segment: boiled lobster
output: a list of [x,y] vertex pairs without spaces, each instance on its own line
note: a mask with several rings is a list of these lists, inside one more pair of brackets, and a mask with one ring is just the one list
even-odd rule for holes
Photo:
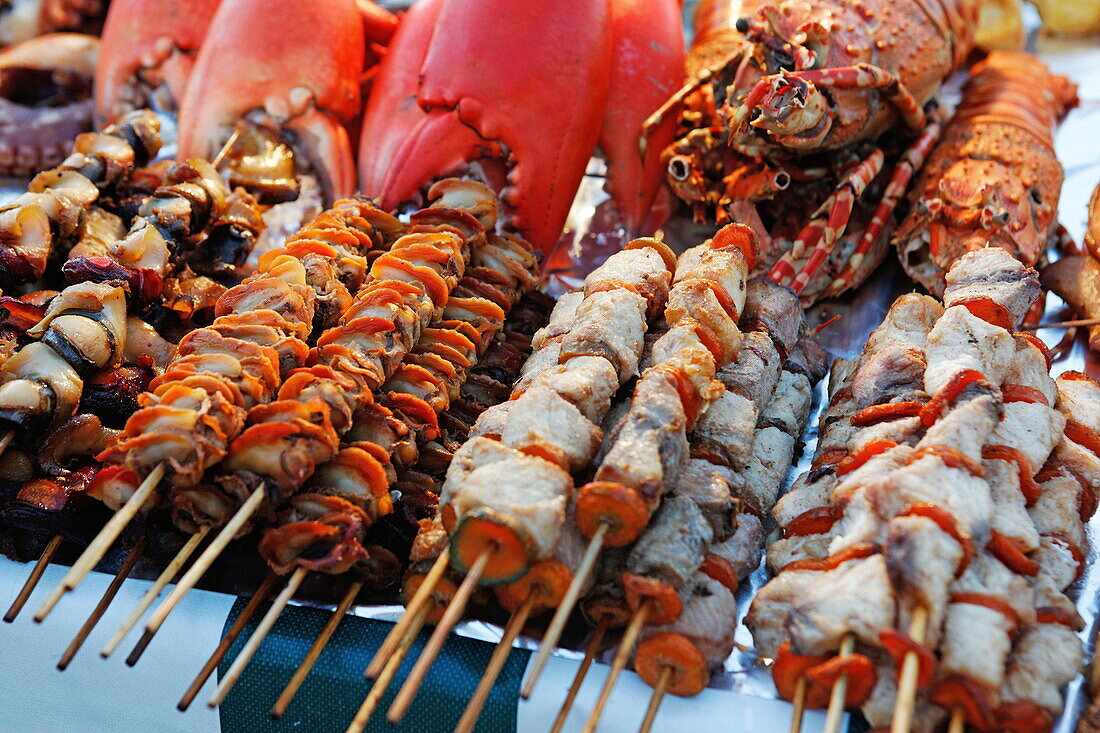
[[630,231],[641,231],[662,178],[660,151],[674,136],[674,119],[655,132],[644,160],[637,152],[642,122],[680,83],[683,46],[679,4],[674,0],[533,0],[505,3],[488,0],[420,0],[405,16],[379,69],[364,116],[359,158],[359,180],[362,191],[389,209],[413,200],[434,180],[457,172],[479,177],[501,191],[514,228],[545,250],[556,243],[586,166],[597,144],[608,159],[608,188]]
[[[685,132],[665,153],[669,181],[680,198],[695,206],[697,219],[706,219],[712,210],[719,223],[731,217],[751,223],[768,246],[761,261],[777,282],[789,283],[807,299],[839,292],[865,277],[886,251],[880,236],[913,171],[918,168],[940,130],[930,104],[941,82],[967,58],[978,7],[976,0],[827,0],[811,3],[800,0],[702,0],[695,17],[695,42],[687,58],[689,82],[673,100],[685,99]],[[900,126],[917,137],[907,153],[897,158],[897,169],[877,210],[863,212],[864,236],[841,241],[860,196],[885,168],[887,155],[905,146],[883,134]],[[806,201],[817,207],[806,227]]]
[[255,0],[116,0],[109,13],[104,34],[104,48],[96,85],[96,111],[101,120],[111,119],[128,108],[150,106],[179,113],[179,157],[215,158],[225,146],[232,181],[269,200],[293,198],[297,189],[283,181],[307,170],[321,180],[327,200],[349,196],[355,189],[354,156],[346,127],[361,110],[361,81],[396,28],[396,18],[367,0],[315,0],[309,3],[266,3]]
[[1030,267],[1039,260],[1055,230],[1059,196],[1064,175],[1053,146],[1053,131],[1062,117],[1077,103],[1076,87],[1064,77],[1051,74],[1039,59],[1025,52],[995,51],[974,68],[958,110],[916,181],[912,192],[913,206],[892,240],[907,274],[938,296],[943,293],[945,271],[966,252],[990,245],[1002,246]]

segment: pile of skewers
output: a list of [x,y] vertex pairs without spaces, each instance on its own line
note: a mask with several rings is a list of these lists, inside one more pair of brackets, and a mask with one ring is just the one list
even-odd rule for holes
[[913,294],[898,299],[857,360],[836,363],[814,464],[773,511],[784,536],[770,547],[767,562],[776,576],[755,597],[747,621],[759,653],[773,659],[773,675],[780,695],[795,702],[797,722],[804,708],[829,706],[827,729],[834,730],[844,707],[859,707],[873,726],[893,725],[893,730],[934,730],[950,717],[950,730],[1049,730],[1062,708],[1061,688],[1077,675],[1082,660],[1081,619],[1065,591],[1082,572],[1086,554],[1084,524],[1096,509],[1095,487],[1100,468],[1100,385],[1077,371],[1052,379],[1045,346],[1031,335],[1013,332],[1040,293],[1037,275],[997,247],[965,254],[948,273],[944,302]]

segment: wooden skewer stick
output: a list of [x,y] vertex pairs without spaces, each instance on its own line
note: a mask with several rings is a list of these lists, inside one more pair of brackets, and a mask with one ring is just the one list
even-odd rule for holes
[[789,733],[800,733],[805,709],[805,705],[808,687],[805,678],[799,678],[796,684],[794,696],[792,701],[793,709]]
[[5,451],[13,439],[15,434],[15,430],[8,430],[0,439],[0,456]]
[[200,527],[198,532],[192,535],[144,595],[128,617],[100,652],[101,657],[105,658],[109,657],[156,599],[165,586],[176,576],[182,566],[209,532],[211,526],[205,525]]
[[543,638],[527,679],[520,693],[522,698],[527,699],[531,694],[553,650],[559,641],[565,626],[579,598],[581,591],[593,569],[603,544],[603,539],[611,525],[605,522],[600,524],[588,543],[580,564],[560,604],[555,612]]
[[276,581],[279,576],[269,571],[264,580],[255,592],[217,647],[200,671],[179,702],[177,707],[181,712],[186,711],[211,674],[215,670],[261,604],[268,596]]
[[609,614],[602,614],[586,647],[584,656],[552,727],[551,733],[560,733],[571,709],[574,701],[595,658],[601,647],[603,639],[609,627],[611,618]]
[[401,617],[393,627],[372,659],[365,673],[368,679],[375,679],[386,664],[389,657],[405,637],[405,632],[422,607],[428,606],[431,596],[447,568],[450,560],[449,547],[439,555],[410,601]]
[[126,660],[127,665],[131,666],[135,665],[165,620],[187,592],[197,583],[221,553],[261,504],[264,497],[264,487],[261,486],[254,491],[175,586],[172,591],[156,609],[146,625],[145,632]]
[[[845,707],[847,688],[847,675],[841,675],[833,685],[827,710],[824,728],[824,733],[839,733],[841,720]],[[844,636],[839,649],[838,656],[842,657],[852,653],[855,643],[855,635],[849,632]]]
[[123,563],[102,596],[99,602],[75,636],[57,664],[57,670],[64,671],[70,663],[113,600],[121,586],[142,554],[147,543],[147,536],[141,536],[127,555]]
[[673,668],[666,665],[662,670],[656,685],[653,690],[644,718],[638,733],[648,733],[651,729],[660,705],[666,692],[667,686],[671,680]]
[[356,581],[351,584],[330,617],[291,679],[286,686],[270,712],[270,718],[275,719],[280,718],[294,698],[306,678],[322,652],[341,622],[363,586],[363,581]]
[[952,715],[949,724],[948,733],[964,733],[965,729],[965,713],[963,708],[956,708],[952,711]]
[[[904,656],[898,684],[896,702],[891,727],[892,733],[909,733],[914,710],[919,672],[919,660],[916,653],[910,652]],[[920,645],[924,643],[927,628],[928,612],[922,605],[913,610],[909,628],[909,636]]]
[[16,619],[43,575],[46,568],[62,541],[61,534],[55,536],[48,542],[16,598],[4,616],[3,621],[11,624]]
[[94,568],[124,529],[146,502],[165,473],[165,465],[162,463],[157,465],[128,500],[111,518],[104,526],[69,570],[35,615],[34,620],[40,623],[46,618],[64,594],[76,588]]
[[472,733],[489,694],[510,654],[513,643],[525,625],[533,609],[537,596],[536,592],[530,591],[521,605],[511,616],[475,691],[455,729],[455,733]]
[[624,632],[609,672],[596,703],[583,729],[583,733],[594,733],[597,725],[619,675],[623,671],[648,616],[650,608],[650,602],[647,598],[639,607],[631,619]]
[[285,587],[276,598],[236,658],[215,692],[208,702],[208,707],[215,708],[222,702],[240,677],[272,627],[309,572],[306,568],[298,567],[290,577]]
[[1023,325],[1020,330],[1029,331],[1052,328],[1061,328],[1088,327],[1100,325],[1100,319],[1079,319],[1077,320],[1070,320],[1043,324]]
[[387,719],[392,723],[399,723],[416,696],[424,678],[453,628],[463,614],[473,592],[492,555],[498,549],[494,543],[484,549],[475,561],[453,597],[441,619],[387,713]]
[[396,647],[386,661],[367,696],[345,733],[362,733],[380,702],[424,624],[431,609],[431,605],[422,605],[407,626]]

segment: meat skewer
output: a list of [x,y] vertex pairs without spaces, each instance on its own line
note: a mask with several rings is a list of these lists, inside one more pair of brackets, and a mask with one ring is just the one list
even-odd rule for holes
[[[333,574],[347,571],[356,558],[367,555],[357,539],[333,541],[320,536],[327,524],[344,525],[347,519],[330,519],[360,509],[364,525],[377,515],[390,512],[391,505],[384,471],[375,472],[368,496],[362,497],[356,483],[364,473],[352,472],[341,457],[387,456],[397,469],[406,461],[415,461],[420,435],[436,432],[431,426],[419,427],[426,418],[444,411],[464,378],[467,366],[473,363],[503,325],[505,311],[500,305],[476,294],[479,289],[493,288],[496,300],[510,307],[536,280],[536,259],[526,243],[493,235],[487,239],[484,231],[496,227],[495,195],[479,184],[453,182],[452,190],[437,203],[445,208],[451,195],[480,216],[481,222],[466,216],[479,232],[467,234],[475,277],[460,281],[441,312],[402,364],[393,370],[388,382],[380,387],[379,402],[392,404],[395,416],[409,427],[396,430],[391,415],[368,410],[351,430],[349,437],[371,436],[342,450],[321,472],[307,493],[294,497],[291,521],[268,531],[261,545],[261,553],[278,570],[297,564],[293,577],[302,577],[310,568]],[[248,650],[256,648],[262,636],[258,630],[234,663],[211,703],[219,702],[248,661]],[[412,219],[414,223],[431,221],[430,211],[446,222],[446,208],[423,210]],[[294,539],[296,533],[315,540],[307,546]],[[342,538],[348,536],[348,526],[335,526]],[[318,558],[318,542],[329,551]],[[325,508],[310,511],[309,507],[319,504]],[[277,603],[268,615],[279,613]],[[488,278],[480,281],[476,274],[481,273]],[[289,546],[289,556],[279,545]]]
[[[524,393],[493,413],[493,419],[504,418],[499,441],[485,435],[474,436],[455,455],[440,497],[440,514],[425,530],[425,543],[446,547],[450,528],[450,560],[457,570],[468,572],[387,715],[391,721],[399,720],[414,698],[419,685],[454,624],[462,614],[470,593],[479,582],[494,584],[513,581],[525,574],[532,562],[552,556],[572,485],[570,470],[585,466],[598,448],[599,430],[596,425],[608,408],[611,394],[634,373],[641,353],[647,315],[660,311],[668,292],[673,256],[660,241],[638,239],[587,276],[583,293],[561,299],[548,327],[535,337],[536,356],[552,383],[531,385]],[[580,395],[569,391],[569,384],[586,384]],[[557,315],[575,307],[572,318]],[[499,492],[502,482],[510,491]]]

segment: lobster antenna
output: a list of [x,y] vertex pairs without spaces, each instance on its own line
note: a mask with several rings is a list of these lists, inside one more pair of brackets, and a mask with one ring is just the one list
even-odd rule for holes
[[561,706],[550,733],[560,733],[587,674],[587,673],[600,649],[605,635],[610,625],[611,616],[605,613],[601,615],[596,627],[586,646],[584,658],[578,668],[573,681]]
[[651,600],[646,598],[634,613],[624,632],[614,658],[609,672],[596,703],[583,728],[583,733],[594,733],[617,679],[625,667],[641,632],[649,613]]
[[369,679],[376,678],[404,637],[406,631],[413,623],[421,608],[428,607],[431,596],[447,568],[450,558],[449,548],[446,548],[437,558],[423,581],[417,589],[401,617],[392,628],[366,669],[365,676]]
[[603,544],[604,537],[609,530],[610,524],[602,521],[589,541],[584,554],[570,585],[554,614],[541,643],[527,680],[520,693],[522,698],[527,699],[532,693],[553,649],[559,641],[569,617],[579,599],[581,592],[591,573]]
[[156,609],[146,625],[145,632],[126,660],[127,665],[132,666],[136,664],[168,616],[184,596],[201,578],[225,548],[259,507],[264,498],[264,489],[262,485],[255,490],[227,523],[203,553],[199,556],[172,591]]
[[385,662],[367,696],[347,729],[346,733],[362,733],[427,619],[432,606],[423,604],[411,618],[396,646]]
[[656,684],[652,692],[650,700],[642,723],[638,733],[648,733],[651,729],[673,673],[673,667],[665,665],[662,669]]
[[455,733],[472,733],[489,694],[511,652],[513,642],[525,625],[533,609],[538,595],[533,587],[521,605],[513,612],[496,647],[473,695],[465,709],[455,729]]
[[181,712],[186,711],[207,680],[220,663],[237,638],[255,613],[261,603],[267,598],[279,576],[270,570],[261,584],[210,657],[201,669],[179,702],[177,707]]
[[145,503],[165,473],[165,464],[159,463],[126,502],[108,521],[69,570],[35,614],[34,620],[40,623],[45,619],[64,595],[77,587],[99,562],[113,543]]
[[387,713],[387,719],[392,723],[399,723],[413,701],[427,673],[451,631],[463,614],[471,596],[492,556],[498,549],[496,543],[490,543],[484,548],[470,568],[421,654]]
[[[824,727],[824,733],[839,733],[842,717],[845,707],[847,688],[847,675],[840,675],[832,687],[826,714],[826,719]],[[843,636],[838,654],[839,657],[844,657],[853,653],[855,642],[855,636],[850,632]]]
[[351,583],[303,660],[286,686],[270,712],[270,718],[279,719],[285,712],[327,644],[343,619],[348,610],[363,587],[363,581],[356,581]]
[[210,708],[216,708],[225,698],[236,683],[280,615],[309,572],[305,567],[298,567],[291,576],[286,585],[274,601],[236,658],[215,692],[207,703]]
[[46,568],[62,541],[62,536],[58,534],[53,536],[45,547],[17,596],[3,618],[4,623],[12,623],[16,619],[43,575]]
[[127,577],[142,554],[147,544],[147,536],[142,535],[131,549],[98,603],[62,655],[57,665],[58,671],[64,671],[70,663],[115,597],[123,582]]
[[176,575],[190,556],[208,533],[210,529],[210,525],[202,525],[197,532],[190,537],[144,595],[128,617],[100,652],[101,657],[108,658],[149,608],[163,589]]

